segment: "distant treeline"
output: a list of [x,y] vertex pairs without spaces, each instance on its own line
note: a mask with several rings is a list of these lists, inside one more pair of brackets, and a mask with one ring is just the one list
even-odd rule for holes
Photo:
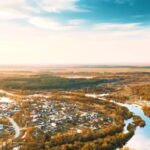
[[[134,68],[132,69],[137,68],[149,69],[150,67],[150,66],[138,66],[134,65],[136,66],[132,65],[131,66],[129,65],[81,65],[77,66],[73,66],[73,68]],[[64,67],[65,69],[65,66]]]
[[13,89],[30,90],[40,90],[57,89],[75,89],[87,87],[90,87],[104,83],[116,82],[118,80],[114,79],[78,79],[70,79],[59,77],[48,75],[40,75],[36,76],[27,77],[23,78],[24,77],[17,78],[19,77],[0,79],[0,88],[3,89]]

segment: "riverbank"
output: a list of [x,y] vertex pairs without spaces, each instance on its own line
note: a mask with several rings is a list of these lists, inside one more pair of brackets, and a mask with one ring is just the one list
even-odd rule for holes
[[[139,150],[149,150],[150,144],[150,131],[149,133],[150,129],[150,118],[147,117],[144,113],[142,109],[142,105],[140,105],[137,103],[132,103],[134,104],[130,103],[126,104],[120,103],[114,100],[109,101],[111,102],[127,108],[135,115],[139,116],[144,120],[146,124],[144,128],[137,127],[133,136],[127,143],[123,148],[128,147],[132,149]],[[86,94],[86,96],[87,96],[100,99],[101,100],[107,101],[107,97],[106,99],[104,94],[104,96],[100,94],[99,95],[95,94],[88,94],[90,93]],[[127,126],[132,123],[133,120],[131,119],[129,119],[125,121],[124,133],[128,133]],[[109,95],[108,93],[106,96]]]
[[114,102],[129,109],[134,115],[138,115],[139,116],[144,120],[146,124],[145,127],[141,128],[138,127],[135,132],[134,136],[130,139],[124,147],[128,147],[132,149],[139,150],[149,150],[150,144],[150,131],[149,133],[150,129],[150,118],[147,117],[144,113],[141,106],[133,104],[126,104],[120,103],[113,101]]

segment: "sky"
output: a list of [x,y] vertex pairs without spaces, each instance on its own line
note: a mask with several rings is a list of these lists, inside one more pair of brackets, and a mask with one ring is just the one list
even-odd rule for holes
[[43,64],[103,64],[115,64],[119,65],[128,64],[137,64],[150,65],[150,8],[150,0],[0,0],[0,65]]

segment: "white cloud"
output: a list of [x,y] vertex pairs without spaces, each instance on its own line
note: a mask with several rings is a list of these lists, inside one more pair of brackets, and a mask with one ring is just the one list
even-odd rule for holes
[[133,5],[135,0],[102,0],[106,2],[111,2],[119,4],[123,4],[128,3],[129,5]]
[[32,18],[28,19],[28,23],[32,25],[40,28],[47,29],[55,31],[64,31],[64,30],[66,31],[78,29],[78,27],[81,27],[85,22],[85,20],[79,19],[75,19],[67,21],[69,22],[63,23],[62,22],[52,19],[48,18],[36,17],[30,17]]
[[[62,23],[53,19],[44,18],[40,17],[39,13],[42,12],[46,11],[52,13],[59,13],[59,12],[67,10],[72,11],[80,11],[80,9],[76,6],[76,2],[78,2],[78,0],[31,0],[32,4],[28,1],[26,0],[6,0],[4,1],[0,1],[0,19],[4,20],[23,19],[30,24],[31,24],[37,27],[52,30],[59,30],[57,31],[64,30],[70,30],[74,28],[75,28],[83,23],[83,20],[76,20],[78,19],[71,20],[65,23]],[[32,14],[38,13],[36,16],[36,17]]]
[[60,32],[49,32],[45,30],[40,30],[36,28],[29,26],[23,27],[18,25],[7,23],[1,23],[0,26],[0,64],[19,64],[19,63],[23,64],[27,64],[31,63],[35,64],[37,63],[42,64],[47,63],[51,64],[52,63],[68,63],[66,64],[75,63],[79,63],[83,64],[88,63],[94,64],[99,63],[105,64],[116,63],[150,63],[149,57],[150,53],[149,49],[150,45],[150,38],[148,37],[150,34],[150,29],[142,29],[128,32],[128,34],[124,31],[108,32],[96,31],[78,31],[74,32],[72,30],[68,32],[64,31]]
[[29,15],[23,12],[17,11],[19,10],[11,9],[7,9],[5,10],[1,10],[0,13],[0,19],[6,20],[17,19],[24,19],[29,17]]
[[25,3],[25,0],[1,0],[0,3],[0,8],[7,7],[9,7],[21,5]]
[[15,19],[23,19],[28,17],[29,16],[28,11],[27,13],[24,9],[24,6],[26,6],[26,4],[25,0],[6,0],[2,1],[2,0],[0,2],[0,19],[6,19],[4,20]]
[[115,0],[116,3],[120,4],[129,3],[131,6],[134,2],[134,0]]
[[70,30],[76,28],[78,24],[69,24],[71,23],[65,24],[61,23],[58,21],[46,18],[37,17],[33,17],[29,19],[29,23],[35,26],[40,28],[47,29],[51,30],[58,31]]
[[[44,18],[40,17],[40,12],[45,12],[43,11],[52,12],[59,13],[59,12],[67,10],[72,11],[80,11],[80,9],[76,6],[76,2],[79,0],[31,0],[32,4],[28,1],[26,0],[6,0],[4,1],[0,1],[0,19],[4,20],[23,19],[27,22],[37,27],[46,29],[55,30],[59,30],[57,31],[64,30],[69,30],[75,28],[83,23],[83,20],[71,20],[65,23],[62,23],[53,19]],[[38,13],[36,16],[36,17],[32,14]]]
[[73,26],[78,26],[83,25],[86,21],[82,19],[72,19],[74,20],[70,20],[68,23]]
[[112,30],[110,31],[124,30],[134,30],[140,27],[140,24],[138,23],[131,23],[121,24],[117,23],[119,24],[113,23],[98,23],[100,24],[95,24],[94,27],[95,30],[109,31]]
[[77,11],[81,10],[76,6],[76,2],[79,0],[37,0],[37,3],[39,7],[38,8],[43,11],[54,12],[59,12],[67,10],[72,11]]
[[26,18],[28,16],[32,17],[32,13],[43,12],[47,11],[52,13],[53,12],[58,13],[62,11],[82,11],[77,7],[76,2],[77,4],[78,0],[32,0],[30,1],[36,4],[31,4],[25,0],[0,0],[0,19],[19,19]]
[[56,13],[63,11],[69,10],[70,11],[80,11],[80,8],[75,4],[79,1],[77,0],[31,0],[35,5],[28,3],[27,0],[1,0],[0,3],[0,12],[2,8],[3,12],[5,9],[7,12],[7,9],[16,9],[20,10],[22,8],[26,10],[26,11],[39,12],[45,11],[50,12],[58,12]]

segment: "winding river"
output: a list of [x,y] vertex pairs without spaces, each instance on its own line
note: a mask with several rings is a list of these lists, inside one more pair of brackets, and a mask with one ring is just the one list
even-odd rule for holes
[[[140,106],[138,106],[134,104],[126,104],[118,103],[115,101],[110,101],[112,102],[122,106],[126,107],[132,112],[136,115],[140,116],[145,122],[146,124],[147,125],[143,128],[137,127],[136,132],[135,130],[135,135],[129,140],[125,146],[126,147],[128,147],[132,149],[133,150],[150,150],[150,118],[147,117],[144,113]],[[98,95],[94,94],[86,94],[87,97],[99,98],[101,100],[106,100],[104,96],[108,94],[102,94]],[[128,119],[130,120],[126,120],[125,123],[124,132],[127,132],[127,125],[132,122],[132,119]]]
[[132,112],[136,115],[138,115],[146,122],[146,126],[143,128],[138,127],[135,132],[135,135],[129,140],[125,146],[126,146],[132,149],[132,148],[136,150],[150,150],[150,118],[149,118],[146,116],[141,108],[136,106],[137,105],[131,104],[132,105],[128,104],[121,104],[121,105],[126,107]]
[[[119,103],[115,101],[110,101],[112,102],[125,107],[127,108],[136,115],[140,116],[145,122],[146,124],[147,125],[143,128],[137,127],[136,132],[135,130],[135,135],[130,139],[124,147],[128,147],[134,150],[150,150],[150,118],[147,117],[144,113],[140,106],[133,104],[125,104]],[[130,120],[126,120],[125,123],[126,127],[125,125],[125,133],[127,130],[126,128],[128,124],[132,122],[132,119],[128,119]]]

